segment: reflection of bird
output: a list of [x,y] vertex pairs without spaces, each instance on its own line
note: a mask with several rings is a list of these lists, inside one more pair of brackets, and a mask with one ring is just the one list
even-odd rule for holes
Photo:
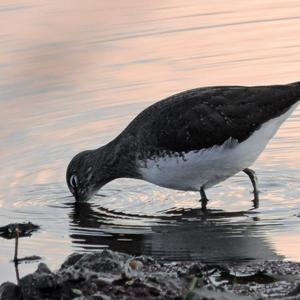
[[[152,217],[109,210],[90,202],[76,202],[70,204],[71,210],[70,215],[70,237],[76,248],[87,250],[108,248],[116,251],[128,253],[134,255],[150,255],[159,259],[163,258],[169,260],[199,260],[212,263],[227,262],[243,262],[253,260],[266,260],[283,259],[274,250],[264,235],[271,229],[267,226],[255,223],[257,216],[254,212],[225,212],[211,209],[210,214],[203,213],[200,209],[181,209],[169,210],[162,214]],[[272,228],[277,228],[273,223]]]
[[141,179],[164,187],[181,190],[200,191],[202,206],[205,210],[207,201],[205,190],[241,171],[245,172],[249,177],[253,185],[256,205],[258,200],[257,180],[254,171],[248,168],[255,161],[281,125],[285,121],[295,108],[300,97],[300,82],[286,85],[247,87],[238,86],[198,88],[180,93],[153,104],[138,115],[119,136],[106,145],[97,149],[84,151],[76,155],[69,164],[67,171],[67,183],[76,200],[86,200],[104,185],[114,179],[122,177]]

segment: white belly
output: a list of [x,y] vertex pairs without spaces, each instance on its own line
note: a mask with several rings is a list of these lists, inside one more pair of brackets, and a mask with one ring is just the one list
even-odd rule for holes
[[277,118],[271,120],[265,123],[246,140],[239,144],[236,140],[230,139],[220,146],[216,146],[198,151],[191,151],[179,157],[178,152],[171,156],[166,155],[162,157],[158,157],[144,161],[141,161],[139,170],[144,180],[155,184],[164,187],[181,190],[190,190],[199,191],[201,187],[208,188],[218,183],[223,181],[253,164],[284,121],[293,111],[297,105],[296,103],[289,111]]

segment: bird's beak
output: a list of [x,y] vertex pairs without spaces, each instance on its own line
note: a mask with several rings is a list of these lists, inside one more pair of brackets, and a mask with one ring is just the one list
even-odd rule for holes
[[92,193],[91,195],[87,195],[81,194],[76,190],[75,190],[73,195],[74,195],[76,202],[85,202],[91,198],[92,197]]
[[74,188],[74,193],[73,194],[75,198],[76,202],[80,202],[80,197],[78,192],[76,188]]

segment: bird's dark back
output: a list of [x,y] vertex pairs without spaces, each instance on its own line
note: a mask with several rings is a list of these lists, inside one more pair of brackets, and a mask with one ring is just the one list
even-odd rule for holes
[[121,136],[137,143],[136,146],[151,150],[166,150],[180,152],[185,152],[193,150],[198,150],[211,147],[215,145],[220,145],[230,138],[236,139],[239,143],[246,139],[263,124],[271,119],[275,118],[286,112],[289,108],[299,100],[300,96],[300,82],[287,85],[261,86],[254,87],[232,86],[208,87],[195,89],[183,92],[167,98],[156,103],[147,108],[138,115],[128,126],[122,133]]

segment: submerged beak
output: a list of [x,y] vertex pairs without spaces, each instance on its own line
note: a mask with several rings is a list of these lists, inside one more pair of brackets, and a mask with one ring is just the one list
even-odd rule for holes
[[73,195],[74,196],[76,201],[80,201],[80,198],[77,190],[75,187]]
[[76,202],[85,202],[89,200],[93,195],[93,193],[84,194],[80,193],[77,189],[74,189],[74,191],[73,195],[75,198]]

